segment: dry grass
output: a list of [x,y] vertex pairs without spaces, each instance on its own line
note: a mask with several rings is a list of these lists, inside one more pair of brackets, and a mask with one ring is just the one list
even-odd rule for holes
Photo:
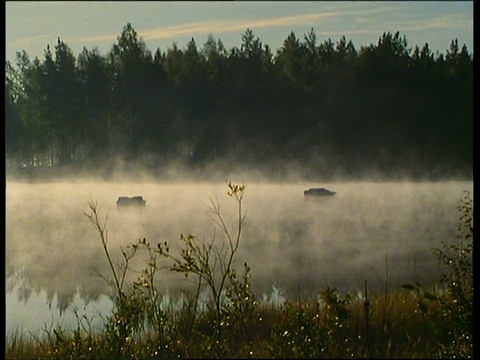
[[[280,306],[258,304],[256,315],[249,323],[249,339],[234,325],[226,326],[224,330],[223,347],[229,347],[231,358],[424,358],[441,358],[443,347],[439,334],[452,332],[451,324],[429,318],[428,327],[424,327],[416,295],[402,288],[387,294],[386,303],[384,294],[372,294],[369,300],[367,319],[365,299],[331,291],[332,298],[344,299],[351,298],[343,306],[312,299],[294,302],[287,302]],[[6,340],[6,359],[97,359],[110,358],[115,346],[106,334],[83,333],[79,330],[70,333],[57,329],[42,340],[30,338],[17,332]],[[213,328],[214,316],[208,312],[199,317],[187,339],[185,329],[173,318],[168,319],[171,331],[167,339],[159,339],[153,331],[138,334],[126,343],[129,355],[137,359],[146,359],[179,357],[194,358],[215,358]],[[185,307],[184,313],[175,315],[178,321],[191,315]],[[343,314],[338,308],[345,309]]]

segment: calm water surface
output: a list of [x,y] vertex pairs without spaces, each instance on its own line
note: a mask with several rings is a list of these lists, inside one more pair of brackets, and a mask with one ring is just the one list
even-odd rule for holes
[[[246,260],[251,267],[254,290],[258,297],[270,297],[274,294],[289,297],[314,294],[326,284],[342,290],[358,291],[366,279],[374,291],[382,291],[387,277],[390,288],[399,287],[403,281],[418,281],[424,284],[433,284],[444,271],[431,251],[443,242],[455,241],[459,214],[458,209],[464,190],[473,191],[473,182],[411,182],[308,183],[281,184],[261,183],[247,183],[243,206],[246,212],[246,221],[236,264],[240,267]],[[144,237],[154,243],[168,241],[174,250],[179,243],[179,235],[188,233],[207,238],[220,235],[208,214],[212,200],[219,203],[227,224],[235,224],[235,202],[226,195],[226,183],[141,183],[63,182],[39,184],[8,182],[6,190],[7,200],[6,210],[7,332],[15,329],[32,330],[42,328],[46,324],[76,324],[73,308],[97,318],[111,309],[107,296],[108,287],[98,274],[109,275],[108,265],[98,234],[83,213],[89,211],[89,201],[96,201],[103,219],[108,213],[109,247],[114,257],[120,256],[120,248]],[[120,196],[142,195],[147,201],[144,211],[116,211],[116,199]],[[160,276],[159,289],[173,293],[188,286],[182,278],[166,272]],[[311,187],[325,187],[338,193],[334,197],[311,199],[305,198],[302,191]],[[141,267],[145,258],[140,258],[134,266]]]

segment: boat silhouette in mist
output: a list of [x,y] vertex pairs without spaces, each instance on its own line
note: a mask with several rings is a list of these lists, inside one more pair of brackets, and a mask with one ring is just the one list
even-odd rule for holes
[[311,188],[309,189],[304,191],[304,195],[310,197],[327,197],[332,196],[336,194],[336,192],[331,191],[324,188]]
[[142,196],[136,196],[130,197],[124,196],[120,196],[117,201],[116,203],[117,205],[117,209],[136,208],[144,208],[146,204],[146,200],[144,200]]

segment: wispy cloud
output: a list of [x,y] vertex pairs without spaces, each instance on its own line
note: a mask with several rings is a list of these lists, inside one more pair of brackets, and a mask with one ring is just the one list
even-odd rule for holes
[[[422,18],[418,20],[390,20],[395,11],[399,10],[393,2],[390,7],[384,3],[375,7],[371,7],[371,3],[359,3],[360,8],[355,9],[335,10],[297,15],[257,19],[215,20],[200,21],[176,25],[144,29],[136,29],[140,37],[145,41],[154,40],[176,39],[182,37],[192,37],[211,33],[217,36],[224,34],[244,31],[249,28],[255,31],[261,29],[300,26],[309,26],[316,28],[317,34],[330,36],[343,35],[349,36],[356,35],[380,34],[386,31],[420,31],[440,29],[473,28],[473,20],[467,20],[459,14],[444,15],[431,18]],[[92,35],[71,37],[65,40],[69,45],[113,43],[119,34],[111,32]],[[29,37],[24,37],[8,43],[8,48],[22,48],[28,45],[42,43],[46,40],[55,41],[56,36],[43,34]]]
[[[140,36],[145,40],[173,39],[178,37],[199,35],[211,33],[214,34],[222,34],[234,32],[243,31],[249,28],[254,30],[259,29],[300,25],[309,25],[311,26],[318,25],[320,21],[329,19],[345,17],[345,16],[373,14],[395,10],[394,6],[370,9],[353,11],[332,11],[280,17],[276,18],[267,18],[255,20],[247,20],[243,19],[235,20],[216,20],[202,21],[165,27],[160,27],[151,29],[137,30]],[[89,36],[76,37],[69,42],[76,43],[83,43],[102,42],[115,40],[118,35],[112,33]]]
[[413,30],[446,29],[451,29],[465,27],[473,27],[473,20],[468,20],[468,21],[464,18],[457,14],[452,14],[450,15],[443,15],[435,18],[429,19],[422,19],[422,21],[394,22],[390,23],[390,25],[395,25],[403,30]]
[[427,31],[431,32],[436,30],[449,29],[465,29],[465,31],[470,31],[467,29],[473,29],[473,20],[467,20],[463,17],[457,14],[452,14],[429,18],[423,18],[419,20],[378,21],[365,18],[356,19],[353,26],[343,27],[332,29],[322,29],[321,31],[317,31],[317,35],[331,36],[354,35],[378,35],[384,32],[388,31],[392,32],[397,31],[403,32],[410,31]]
[[177,36],[194,35],[199,34],[210,33],[221,34],[246,30],[247,28],[256,29],[301,25],[318,25],[318,22],[323,20],[361,14],[370,14],[394,10],[393,6],[386,8],[379,8],[366,10],[352,11],[333,11],[317,13],[313,13],[275,18],[252,20],[218,21],[209,21],[186,24],[176,26],[159,28],[144,31],[142,32],[144,40],[173,38]]
[[25,37],[19,38],[10,42],[8,42],[8,47],[13,48],[22,48],[26,46],[31,44],[42,43],[46,40],[50,40],[55,38],[55,36],[50,34],[46,34],[42,35],[38,35],[29,37]]

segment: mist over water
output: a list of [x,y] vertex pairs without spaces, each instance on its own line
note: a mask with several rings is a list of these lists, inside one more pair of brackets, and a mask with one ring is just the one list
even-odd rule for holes
[[[390,288],[398,287],[405,281],[417,281],[425,285],[435,283],[443,271],[431,249],[455,241],[459,214],[458,209],[464,190],[473,191],[473,183],[468,181],[440,182],[395,182],[269,183],[265,182],[247,183],[243,207],[247,215],[236,263],[238,270],[246,260],[252,269],[251,278],[256,295],[272,294],[272,284],[288,298],[313,295],[324,285],[355,291],[362,288],[365,280],[380,291],[388,278]],[[114,258],[120,258],[120,246],[124,247],[140,238],[147,238],[152,244],[168,241],[173,252],[179,245],[179,235],[183,233],[209,238],[222,235],[208,216],[212,200],[218,202],[227,224],[235,225],[236,203],[226,195],[226,183],[161,183],[67,182],[35,183],[7,182],[6,230],[7,318],[14,319],[19,312],[32,311],[34,317],[46,316],[49,303],[64,312],[72,303],[88,304],[104,299],[109,289],[98,273],[111,276],[98,234],[83,213],[89,211],[90,200],[97,202],[102,220],[108,214],[108,244]],[[182,277],[166,271],[159,276],[159,288],[173,292],[190,286]],[[141,195],[147,202],[144,210],[116,211],[117,197]],[[312,187],[323,187],[338,193],[327,198],[305,198],[302,191]],[[145,258],[140,256],[133,266],[140,269]],[[28,307],[30,301],[37,305]]]

